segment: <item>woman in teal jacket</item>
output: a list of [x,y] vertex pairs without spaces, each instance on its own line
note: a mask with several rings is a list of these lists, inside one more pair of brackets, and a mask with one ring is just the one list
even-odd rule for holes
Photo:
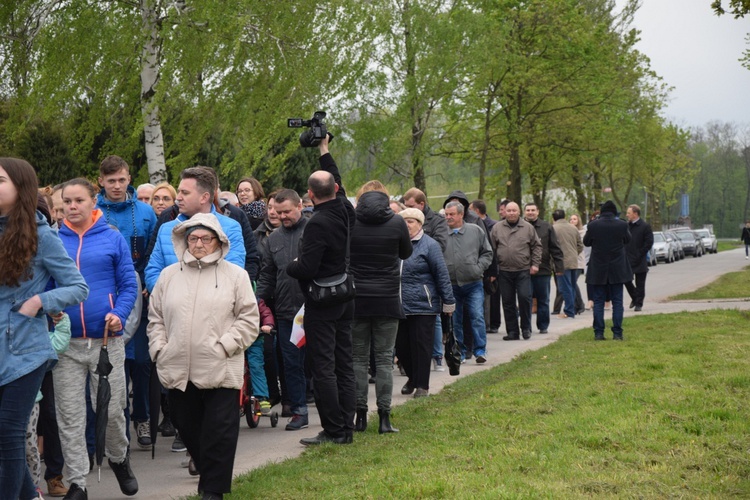
[[[43,216],[36,211],[38,182],[33,167],[24,160],[0,157],[0,494],[3,498],[20,499],[36,498],[37,494],[25,461],[25,431],[44,373],[53,366],[57,358],[49,338],[45,313],[57,314],[66,307],[84,301],[88,294],[88,287],[54,231],[49,226]],[[56,281],[57,288],[45,291],[51,277]]]

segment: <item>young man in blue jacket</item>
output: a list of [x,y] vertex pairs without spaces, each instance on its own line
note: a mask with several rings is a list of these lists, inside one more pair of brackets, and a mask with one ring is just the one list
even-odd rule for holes
[[[135,188],[130,185],[131,181],[128,164],[119,156],[110,155],[101,162],[98,183],[102,188],[97,198],[97,204],[108,224],[117,228],[128,244],[136,271],[142,275],[147,261],[145,257],[149,238],[156,225],[156,217],[151,205],[138,200]],[[127,421],[132,416],[137,437],[137,445],[143,449],[150,449],[152,444],[148,422],[150,413],[149,402],[149,384],[151,369],[151,362],[148,352],[148,340],[146,333],[148,308],[146,304],[139,326],[126,348],[126,376],[129,384],[132,379],[133,399],[132,415],[126,410]]]

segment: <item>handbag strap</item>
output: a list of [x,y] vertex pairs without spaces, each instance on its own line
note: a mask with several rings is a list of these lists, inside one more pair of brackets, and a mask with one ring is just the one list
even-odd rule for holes
[[346,243],[345,264],[345,272],[349,275],[350,253],[350,220],[348,211],[343,201],[342,200],[342,204],[346,218],[346,222],[347,238]]

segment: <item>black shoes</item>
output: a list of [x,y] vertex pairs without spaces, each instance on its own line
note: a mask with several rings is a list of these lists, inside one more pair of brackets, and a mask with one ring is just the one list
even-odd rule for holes
[[201,500],[223,500],[223,494],[216,493],[210,492],[205,492],[205,490],[202,494]]
[[69,488],[67,494],[65,495],[63,500],[88,500],[88,496],[86,490],[81,488],[78,484],[72,483]]
[[604,336],[602,335],[595,335],[595,341],[601,341],[606,340]]
[[396,433],[400,431],[393,427],[390,422],[390,410],[383,410],[379,409],[378,414],[380,419],[378,432],[379,434],[390,433]]
[[163,437],[174,437],[176,432],[176,431],[171,421],[171,419],[165,416],[162,420],[158,427],[159,431]]
[[524,340],[526,340],[530,339],[531,335],[531,331],[525,331],[521,333]]
[[117,464],[109,460],[107,461],[115,474],[121,490],[124,495],[129,496],[135,495],[138,491],[138,482],[130,466],[130,459],[127,455],[122,463]]
[[413,393],[415,388],[411,384],[411,382],[407,381],[404,385],[401,390],[401,394],[406,395],[408,395]]
[[642,306],[638,305],[634,307],[634,311],[637,312],[643,311],[642,310]]
[[632,309],[636,306],[635,302],[633,301],[631,301],[629,305],[629,308]]
[[357,409],[356,412],[356,416],[354,430],[356,432],[365,432],[367,427],[367,409]]
[[305,446],[313,446],[327,443],[340,444],[350,444],[353,442],[353,438],[351,434],[347,434],[343,437],[333,437],[324,431],[322,431],[314,437],[310,438],[304,438],[300,440],[300,443]]
[[546,329],[542,329],[544,330],[540,330],[539,333],[540,334],[547,334],[548,332],[548,330]]
[[197,467],[193,458],[191,457],[189,460],[188,465],[188,469],[189,475],[194,476],[199,476],[200,472]]
[[507,335],[503,337],[504,342],[505,341],[511,341],[520,340],[520,338],[519,336],[515,336]]

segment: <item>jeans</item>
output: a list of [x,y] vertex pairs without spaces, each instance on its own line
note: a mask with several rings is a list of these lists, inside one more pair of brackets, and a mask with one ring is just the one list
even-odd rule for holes
[[246,350],[246,354],[250,375],[253,396],[259,398],[268,399],[269,395],[266,374],[264,368],[264,335],[260,334],[250,347]]
[[453,321],[455,337],[461,348],[463,357],[466,353],[466,347],[464,343],[464,329],[463,319],[465,307],[471,319],[471,326],[474,343],[473,348],[473,354],[476,356],[484,356],[486,353],[486,327],[484,317],[484,293],[482,281],[481,280],[461,286],[455,285],[452,286],[454,296],[456,300],[456,308]]
[[[530,281],[532,293],[532,298],[537,298],[537,313],[536,322],[537,328],[541,331],[548,329],[550,322],[550,311],[549,307],[550,297],[550,289],[551,275],[540,276],[531,276]],[[528,322],[531,323],[531,318],[529,317]],[[528,313],[531,314],[530,308]]]
[[289,401],[293,414],[302,415],[307,415],[308,412],[306,395],[305,358],[307,346],[299,348],[290,342],[292,326],[292,322],[287,320],[278,319],[278,328],[279,342],[282,354],[286,388],[285,398]]
[[0,497],[14,499],[20,498],[27,499],[36,497],[36,487],[30,475],[26,460],[25,447],[26,430],[32,410],[46,370],[46,362],[31,372],[0,387]]
[[436,321],[435,325],[433,338],[432,357],[435,358],[442,358],[444,354],[443,333],[442,329],[441,316],[439,313],[436,317]]
[[[531,316],[531,276],[529,270],[521,271],[501,271],[499,275],[500,287],[503,304],[503,314],[505,318],[507,336],[515,338],[519,338],[519,311],[520,313],[521,332],[530,333],[532,329],[530,320]],[[518,303],[518,309],[516,306],[516,299]]]
[[558,276],[557,282],[563,297],[564,302],[564,306],[563,310],[566,316],[571,318],[575,317],[576,310],[575,303],[575,291],[574,284],[577,277],[577,269],[569,269],[564,272],[562,276]]
[[604,304],[607,299],[611,300],[612,304],[612,316],[613,322],[612,331],[615,338],[622,338],[623,304],[623,284],[619,284],[596,285],[592,285],[593,298],[594,304],[593,312],[594,318],[593,325],[595,337],[603,337],[605,328],[604,313]]
[[399,322],[398,318],[380,317],[371,317],[355,318],[352,324],[352,350],[356,387],[356,409],[361,410],[367,410],[367,405],[369,386],[368,368],[370,360],[370,349],[372,341],[376,367],[375,374],[376,403],[378,410],[390,410],[393,387],[393,354]]

